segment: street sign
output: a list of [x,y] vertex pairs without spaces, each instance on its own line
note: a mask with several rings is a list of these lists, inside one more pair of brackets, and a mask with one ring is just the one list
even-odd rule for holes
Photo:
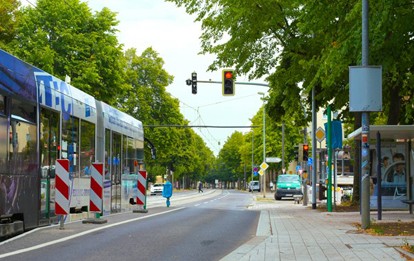
[[263,171],[264,169],[264,171],[270,166],[265,162],[263,162],[260,166]]
[[319,127],[318,128],[315,133],[315,138],[316,136],[317,141],[322,142],[325,138],[325,132],[323,128]]
[[258,174],[258,172],[256,171],[254,171],[254,176],[257,176]]
[[258,173],[262,176],[264,173],[263,169],[260,169]]
[[311,166],[313,162],[312,158],[308,158],[307,165]]
[[300,164],[299,166],[298,164],[296,167],[296,172],[298,172],[301,168]]
[[277,163],[281,162],[281,159],[277,157],[266,157],[266,162],[271,163]]

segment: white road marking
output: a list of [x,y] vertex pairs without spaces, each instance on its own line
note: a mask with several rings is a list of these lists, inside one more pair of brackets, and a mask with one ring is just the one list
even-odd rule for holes
[[146,216],[123,221],[116,223],[107,225],[93,229],[81,232],[77,234],[45,243],[34,246],[24,249],[18,250],[0,255],[0,259],[11,256],[35,250],[66,241],[85,235],[101,230],[112,227],[136,221],[142,219],[144,219],[175,211],[183,209],[185,207],[181,207],[179,208],[170,210]]

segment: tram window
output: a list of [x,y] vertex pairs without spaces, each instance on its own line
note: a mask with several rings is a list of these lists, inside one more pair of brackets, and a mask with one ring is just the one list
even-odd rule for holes
[[137,159],[142,162],[144,159],[144,144],[142,140],[135,140],[135,144],[136,156]]
[[59,159],[59,147],[60,137],[60,120],[59,113],[49,110],[45,108],[41,108],[40,119],[40,154],[42,174],[42,178],[50,177],[53,178],[55,177],[55,165],[56,159]]
[[0,95],[0,115],[6,115],[5,98],[3,95]]
[[109,129],[105,129],[105,180],[109,180],[111,179],[110,175],[111,167],[111,163],[112,161],[110,160],[111,148],[111,132]]
[[1,172],[3,174],[7,172],[7,156],[8,140],[7,140],[9,136],[7,133],[8,121],[6,117],[1,117],[0,115],[0,174]]
[[35,121],[36,123],[36,107],[29,103],[14,99],[11,101],[11,117],[9,131],[9,151],[8,149],[9,169],[11,174],[22,175],[26,175],[35,174],[37,171],[36,150],[37,138]]
[[18,121],[23,121],[32,123],[36,123],[36,113],[35,106],[29,103],[14,99],[13,98],[11,112],[13,118],[20,120]]
[[90,174],[92,164],[95,160],[95,125],[92,123],[85,121],[81,120],[81,125],[80,156],[81,176],[90,176],[91,172]]
[[79,119],[71,116],[67,120],[63,118],[62,125],[62,137],[61,154],[62,158],[69,159],[70,162],[69,171],[73,177],[79,177],[79,166],[78,162],[79,152]]
[[134,162],[136,158],[136,156],[134,150],[134,142],[132,138],[125,136],[124,137],[124,160],[125,158],[124,173],[122,174],[127,174],[134,173]]

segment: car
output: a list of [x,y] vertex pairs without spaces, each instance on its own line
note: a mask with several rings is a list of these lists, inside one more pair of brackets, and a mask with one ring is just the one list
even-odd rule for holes
[[164,184],[162,183],[155,183],[150,186],[150,195],[162,194],[164,186]]
[[249,187],[249,192],[256,191],[260,192],[260,185],[259,181],[251,181],[249,184],[248,189]]
[[283,197],[293,197],[296,195],[303,195],[301,187],[301,179],[299,175],[295,174],[281,174],[283,175],[279,175],[277,181],[276,185],[275,200],[279,200]]

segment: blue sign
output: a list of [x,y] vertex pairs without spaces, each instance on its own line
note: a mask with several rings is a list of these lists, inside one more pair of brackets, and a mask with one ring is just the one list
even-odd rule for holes
[[298,172],[301,168],[300,164],[299,166],[298,164],[296,167],[296,172]]
[[258,172],[256,171],[254,171],[254,176],[257,176],[258,174]]
[[313,163],[313,162],[312,158],[308,158],[307,165],[311,166]]

